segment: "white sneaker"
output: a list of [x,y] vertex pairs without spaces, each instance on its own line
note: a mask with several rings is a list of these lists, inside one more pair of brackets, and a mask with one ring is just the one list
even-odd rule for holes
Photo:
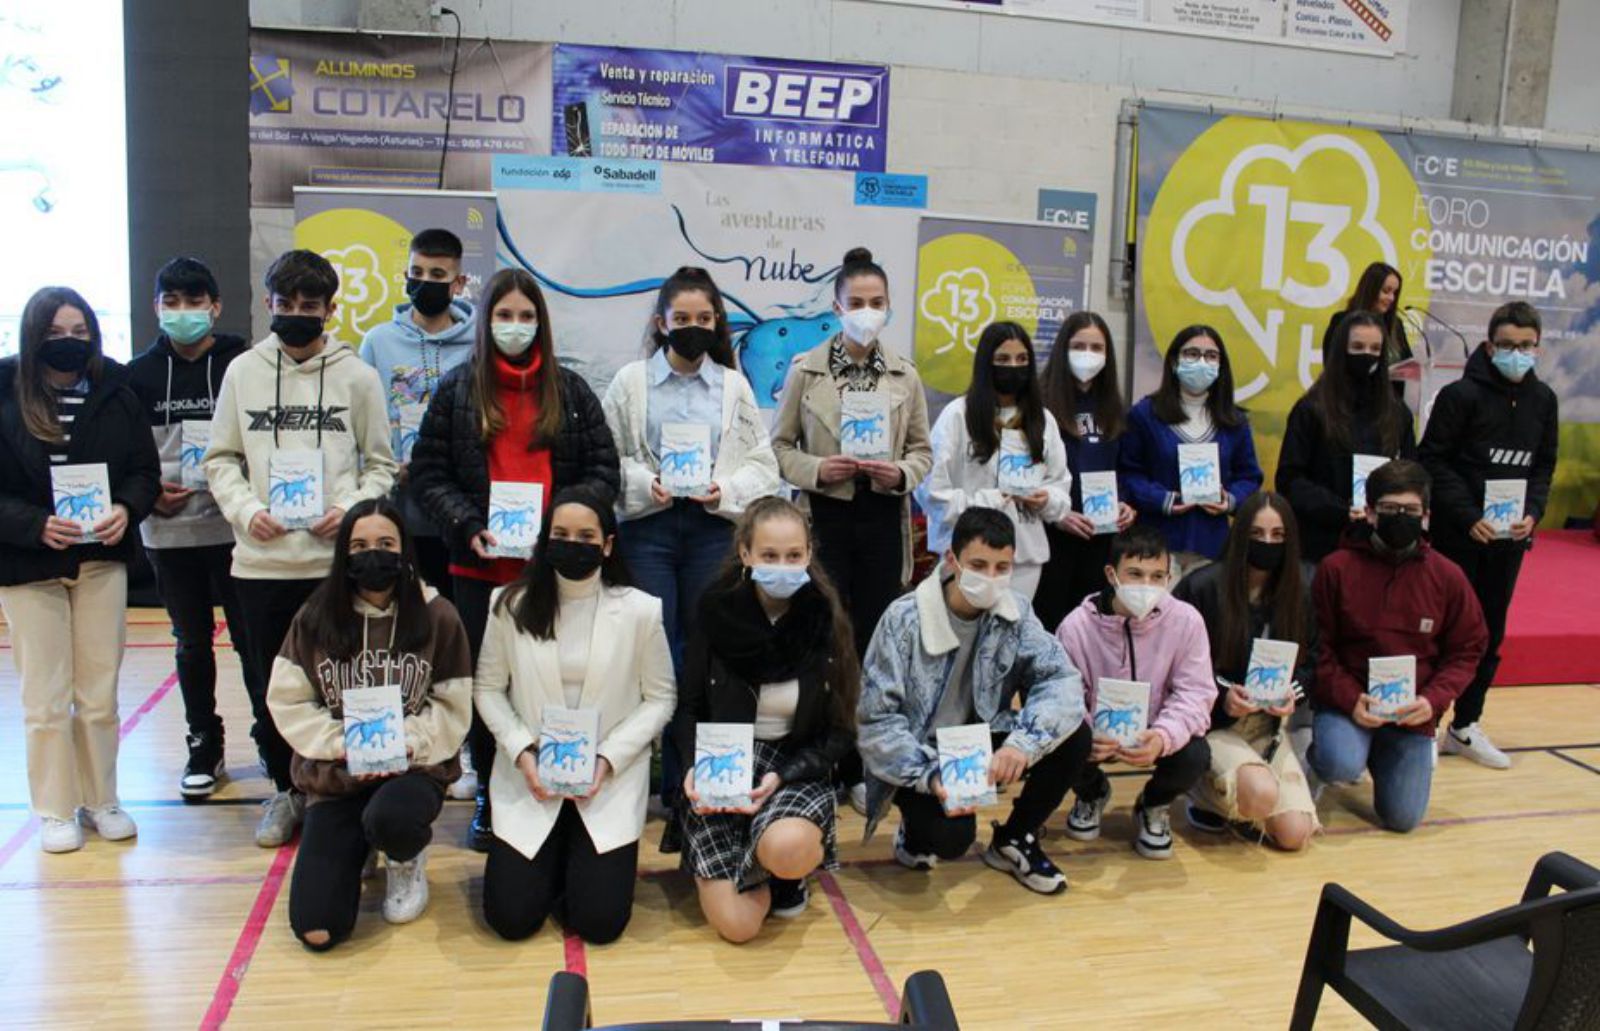
[[852,786],[848,793],[849,804],[856,812],[864,817],[869,815],[866,783],[862,782]]
[[386,894],[383,906],[384,919],[393,924],[401,924],[413,921],[423,914],[429,900],[429,887],[425,869],[426,853],[425,849],[409,862],[397,862],[386,856]]
[[276,848],[288,843],[303,819],[305,800],[303,795],[290,791],[276,793],[263,804],[264,811],[255,833],[255,843],[264,848]]
[[1461,729],[1447,727],[1437,739],[1439,751],[1447,755],[1459,755],[1492,769],[1509,769],[1512,764],[1510,757],[1496,747],[1478,722]]
[[84,844],[83,831],[77,822],[46,817],[41,819],[41,850],[46,853],[66,853],[81,849]]
[[83,825],[97,832],[102,839],[109,841],[122,841],[135,837],[137,833],[136,825],[129,815],[116,804],[92,808],[86,807],[80,810],[80,820]]
[[471,765],[467,749],[463,748],[461,752],[462,774],[458,779],[449,785],[446,790],[447,797],[456,800],[471,800],[475,798],[478,792],[479,780],[478,775]]

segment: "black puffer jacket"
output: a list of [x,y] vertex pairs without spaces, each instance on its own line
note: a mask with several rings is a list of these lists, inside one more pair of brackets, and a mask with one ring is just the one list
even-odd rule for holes
[[27,432],[16,397],[15,379],[20,370],[17,358],[0,359],[0,586],[12,586],[56,578],[76,578],[83,561],[131,561],[136,553],[139,523],[151,512],[160,489],[160,463],[155,443],[141,403],[127,385],[126,368],[106,358],[103,375],[92,387],[74,424],[67,455],[69,464],[106,463],[113,502],[126,506],[130,516],[129,526],[116,546],[80,545],[58,551],[43,544],[40,538],[47,519],[55,510],[47,445]]
[[1462,379],[1443,388],[1436,397],[1418,452],[1433,481],[1431,539],[1441,549],[1472,547],[1467,531],[1482,517],[1486,479],[1527,479],[1525,513],[1539,520],[1547,507],[1557,456],[1559,427],[1558,400],[1553,390],[1530,371],[1520,383],[1512,383],[1496,370],[1481,344],[1471,355]]
[[[440,383],[421,424],[409,469],[417,498],[439,527],[450,549],[452,563],[475,567],[482,564],[471,551],[470,541],[487,527],[490,486],[487,446],[480,433],[480,418],[471,398],[471,361],[451,370]],[[599,488],[615,498],[621,484],[618,454],[598,398],[579,375],[561,367],[559,389],[563,410],[559,434],[551,447],[553,491],[581,484]]]

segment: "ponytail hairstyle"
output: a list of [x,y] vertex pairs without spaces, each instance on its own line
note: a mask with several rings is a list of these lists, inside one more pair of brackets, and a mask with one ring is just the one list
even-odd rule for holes
[[1207,626],[1215,668],[1224,670],[1242,668],[1248,664],[1252,638],[1248,578],[1248,552],[1253,524],[1260,511],[1269,507],[1279,515],[1284,528],[1284,563],[1268,582],[1260,602],[1268,611],[1272,638],[1299,643],[1303,655],[1308,643],[1310,613],[1305,610],[1306,586],[1301,560],[1302,554],[1298,525],[1288,500],[1278,493],[1263,490],[1246,499],[1235,515],[1221,557],[1221,617]]
[[1126,415],[1126,406],[1121,394],[1113,336],[1110,327],[1098,313],[1082,310],[1069,314],[1058,332],[1050,356],[1040,377],[1043,403],[1055,417],[1062,436],[1077,439],[1083,435],[1076,419],[1078,383],[1070,367],[1070,340],[1086,327],[1095,327],[1105,339],[1106,363],[1086,389],[1094,404],[1094,418],[1101,434],[1107,439],[1114,439],[1121,434]]
[[1015,400],[1021,429],[1028,443],[1031,458],[1035,463],[1044,461],[1044,432],[1045,418],[1031,337],[1021,325],[1013,322],[995,322],[984,328],[977,345],[970,384],[965,396],[965,422],[969,438],[969,455],[976,463],[987,463],[999,448],[1001,435],[997,423],[997,396],[993,382],[994,356],[1000,346],[1014,340],[1022,344],[1028,354],[1028,366],[1034,373]]
[[616,543],[617,521],[614,506],[608,494],[592,486],[580,484],[558,490],[546,511],[542,527],[532,557],[515,580],[502,591],[494,606],[494,613],[510,611],[518,630],[540,640],[551,640],[555,638],[556,619],[560,604],[555,569],[545,559],[554,513],[564,505],[577,504],[589,509],[597,516],[603,538],[613,539],[611,551],[603,560],[599,572],[604,587],[627,587],[632,583],[626,564]]
[[875,276],[883,282],[886,296],[888,291],[888,277],[883,268],[875,262],[871,251],[864,247],[856,247],[846,251],[834,281],[836,300],[842,300],[847,285],[850,280],[865,276]]
[[711,360],[728,369],[736,369],[729,324],[723,295],[709,273],[703,268],[695,266],[682,266],[663,282],[656,296],[646,334],[648,353],[654,354],[668,345],[668,335],[661,331],[655,320],[656,315],[666,323],[672,301],[682,293],[699,292],[706,296],[714,312],[717,342],[706,354]]
[[352,659],[363,651],[363,619],[354,609],[358,593],[348,574],[351,540],[356,522],[371,516],[383,517],[396,527],[400,539],[402,570],[393,592],[395,628],[394,653],[417,653],[425,650],[432,639],[432,624],[418,569],[413,536],[399,507],[387,497],[362,499],[347,510],[337,532],[331,571],[304,604],[299,616],[301,627],[315,651],[335,661]]
[[32,295],[25,306],[20,320],[18,366],[14,389],[24,427],[31,436],[46,443],[59,444],[66,438],[58,419],[54,395],[46,381],[44,365],[40,355],[43,344],[51,337],[50,330],[58,310],[64,306],[75,308],[82,314],[89,334],[87,341],[89,357],[84,376],[92,383],[97,383],[105,373],[101,331],[95,312],[78,292],[68,287],[42,287]]

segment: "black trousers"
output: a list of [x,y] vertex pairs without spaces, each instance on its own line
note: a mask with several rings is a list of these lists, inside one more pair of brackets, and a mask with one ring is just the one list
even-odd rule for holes
[[1459,729],[1477,722],[1482,716],[1488,693],[1500,664],[1500,649],[1505,636],[1508,612],[1527,547],[1523,542],[1496,541],[1486,545],[1472,543],[1443,545],[1437,549],[1459,565],[1471,583],[1482,609],[1488,632],[1488,645],[1473,680],[1455,702],[1452,726]]
[[424,581],[435,588],[448,600],[454,601],[454,579],[449,572],[449,552],[447,544],[439,536],[418,536],[413,537],[413,544],[416,554],[419,573]]
[[[1087,725],[1082,725],[1074,733],[1031,767],[1013,803],[1011,813],[1000,830],[1017,835],[1036,831],[1061,804],[1069,788],[1078,781],[1090,751],[1093,736]],[[955,859],[966,853],[976,839],[976,815],[953,817],[946,814],[936,796],[901,787],[894,796],[904,824],[906,848],[914,854],[933,854],[943,859]],[[996,734],[992,742],[997,750],[1003,744],[1004,735]]]
[[[1142,796],[1144,805],[1154,807],[1167,805],[1192,788],[1209,769],[1211,749],[1203,736],[1194,736],[1181,750],[1158,758],[1154,764],[1152,775],[1145,785]],[[1074,790],[1077,797],[1086,799],[1098,797],[1110,785],[1107,776],[1099,763],[1087,763]]]
[[492,844],[486,862],[483,893],[484,917],[495,933],[508,940],[522,940],[535,934],[552,913],[568,930],[591,944],[605,944],[620,938],[631,917],[637,871],[638,845],[637,841],[604,853],[597,853],[574,803],[564,800],[556,823],[535,857],[530,860],[497,837]]
[[146,549],[176,642],[175,666],[189,734],[223,734],[223,723],[217,712],[216,687],[217,669],[213,645],[215,607],[222,607],[234,650],[241,658],[241,669],[249,697],[265,696],[266,685],[258,683],[260,670],[248,660],[248,628],[230,572],[233,544],[208,546]]
[[851,617],[858,655],[864,656],[876,625],[889,604],[903,592],[902,567],[902,542],[903,496],[880,494],[858,484],[853,499],[842,500],[815,493],[809,495],[813,527],[819,550],[819,559]]
[[[488,581],[467,577],[454,577],[454,602],[467,634],[474,668],[479,655],[489,616],[490,597],[496,586]],[[492,734],[483,722],[474,707],[466,740],[473,767],[478,779],[480,793],[486,792],[496,752],[496,745]]]
[[1047,524],[1045,529],[1051,556],[1042,571],[1040,581],[1033,600],[1034,611],[1046,629],[1053,634],[1067,615],[1081,604],[1085,597],[1107,587],[1104,569],[1108,563],[1112,535],[1104,534],[1085,539],[1067,533]]
[[316,802],[307,808],[290,889],[289,913],[292,930],[303,942],[307,932],[322,930],[330,934],[328,943],[309,946],[319,950],[329,948],[350,936],[356,922],[361,888],[361,874],[369,849],[376,849],[395,862],[407,862],[419,855],[432,839],[432,825],[442,809],[444,789],[428,775],[414,771],[375,782],[353,795]]
[[291,749],[278,732],[267,704],[267,691],[271,669],[296,613],[323,580],[266,580],[235,578],[234,583],[241,611],[248,624],[245,661],[254,673],[254,684],[249,673],[244,677],[250,696],[254,721],[251,733],[267,773],[279,792],[291,788],[290,771]]

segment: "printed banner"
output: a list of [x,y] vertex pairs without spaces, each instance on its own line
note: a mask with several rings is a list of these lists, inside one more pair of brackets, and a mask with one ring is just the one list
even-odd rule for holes
[[981,332],[994,321],[1016,321],[1030,333],[1041,368],[1064,318],[1087,305],[1092,235],[1051,224],[925,216],[919,223],[915,352],[919,373],[929,391],[931,419],[953,397],[964,393],[970,382],[972,362]]
[[857,206],[854,176],[846,173],[667,163],[652,166],[659,178],[659,192],[644,195],[544,187],[545,178],[527,174],[530,159],[504,158],[497,167],[503,258],[533,271],[544,287],[561,361],[579,371],[600,392],[621,365],[644,356],[654,294],[665,278],[684,264],[705,267],[724,292],[740,364],[762,408],[775,408],[791,359],[836,334],[833,280],[845,251],[854,246],[867,246],[889,275],[891,305],[896,308],[882,336],[886,346],[909,355],[916,210],[893,207]]
[[443,185],[458,189],[486,189],[490,179],[489,156],[498,153],[544,153],[549,151],[550,44],[463,40],[451,89],[451,41],[425,37],[257,29],[250,32],[250,111],[251,205],[289,206],[295,186],[435,188],[439,177],[447,113],[451,132]]
[[552,123],[553,153],[581,157],[628,158],[679,162],[765,165],[881,172],[886,168],[889,71],[886,66],[809,62],[688,52],[560,44],[555,48]]
[[462,298],[471,301],[495,270],[496,199],[492,193],[423,191],[296,188],[294,246],[318,251],[334,265],[340,281],[336,312],[330,326],[334,338],[356,348],[367,331],[392,318],[398,305],[406,302],[405,283],[411,237],[425,228],[444,228],[456,234],[463,242],[463,270],[469,279]]
[[1287,38],[1299,41],[1365,47],[1393,51],[1403,49],[1409,0],[1289,0],[1285,30]]
[[1562,407],[1561,456],[1546,526],[1593,512],[1600,478],[1600,154],[1542,147],[1148,107],[1139,116],[1137,331],[1133,359],[1134,397],[1150,392],[1158,382],[1165,346],[1180,328],[1197,322],[1215,325],[1228,345],[1238,396],[1248,405],[1262,463],[1271,483],[1287,412],[1320,371],[1322,333],[1369,263],[1383,260],[1401,271],[1408,333],[1422,369],[1423,393],[1414,399],[1425,414],[1436,386],[1458,376],[1468,350],[1484,339],[1493,308],[1519,298],[1537,305],[1544,318],[1544,351],[1536,373],[1556,390]]

